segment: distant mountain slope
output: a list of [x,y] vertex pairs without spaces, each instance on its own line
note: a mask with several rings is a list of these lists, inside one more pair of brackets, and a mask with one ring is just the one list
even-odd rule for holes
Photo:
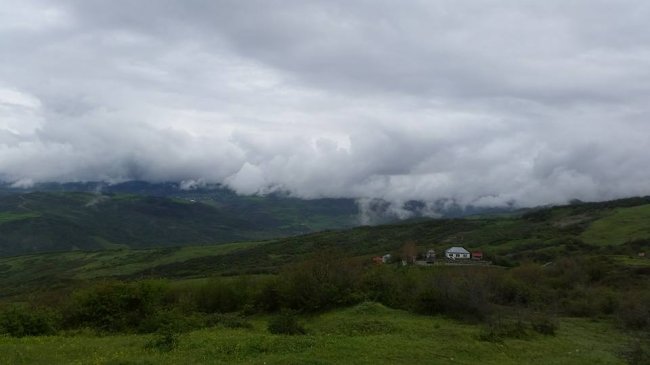
[[[32,188],[44,191],[28,192],[24,189],[0,186],[0,256],[42,252],[120,248],[139,248],[218,244],[227,242],[260,240],[355,227],[359,225],[359,207],[352,199],[322,199],[306,200],[275,194],[264,196],[241,196],[224,187],[214,186],[182,190],[177,183],[152,184],[134,181],[115,185],[96,183],[42,184]],[[357,229],[352,231],[324,232],[287,249],[309,251],[314,242],[348,242],[353,251],[388,249],[406,240],[441,247],[451,243],[473,247],[498,248],[507,254],[509,247],[552,247],[569,242],[603,246],[650,238],[650,207],[650,197],[594,203],[575,202],[571,205],[515,212],[511,209],[491,210],[466,209],[463,214],[476,213],[492,213],[465,219],[424,220],[420,223]],[[409,206],[417,217],[422,204],[411,202]],[[455,206],[443,213],[454,216],[460,213]],[[396,223],[396,218],[389,215],[379,220]],[[537,250],[536,255],[543,255],[544,250]]]
[[[174,182],[153,183],[142,181],[129,181],[115,184],[101,182],[51,183],[41,183],[28,187],[14,187],[10,184],[0,182],[0,195],[21,194],[32,192],[82,192],[112,194],[130,194],[174,198],[197,201],[227,209],[238,214],[254,215],[258,213],[267,214],[294,224],[305,224],[305,218],[315,230],[320,225],[322,230],[340,226],[341,221],[332,224],[329,220],[330,216],[354,215],[354,224],[383,224],[402,220],[405,216],[409,218],[428,217],[432,216],[448,218],[456,218],[475,215],[512,213],[517,209],[511,206],[497,207],[484,207],[462,206],[449,199],[443,199],[435,202],[407,201],[396,205],[381,199],[322,198],[316,199],[302,199],[294,197],[285,192],[276,192],[264,195],[240,195],[223,185],[217,184],[194,185]],[[350,222],[345,221],[346,226]]]
[[[353,199],[299,199],[280,192],[263,196],[253,195],[240,195],[221,185],[186,186],[180,183],[152,183],[140,181],[130,181],[117,184],[97,182],[69,183],[42,183],[29,187],[17,187],[0,183],[0,256],[49,251],[83,250],[122,247],[137,248],[203,244],[265,239],[335,229],[349,228],[360,225],[397,222],[400,218],[387,202],[377,199],[360,205]],[[439,201],[434,207],[437,215],[454,217],[478,213],[511,211],[512,209],[489,209],[465,208]],[[421,202],[407,202],[402,209],[415,217],[431,214],[430,207]]]
[[356,222],[356,205],[335,201],[311,206],[303,202],[280,205],[273,210],[260,205],[250,205],[206,204],[201,202],[175,198],[114,193],[102,194],[75,192],[54,193],[50,192],[0,195],[0,255],[12,255],[43,251],[92,250],[119,247],[137,248],[204,244],[263,239],[300,234],[323,229],[352,227]]
[[[650,259],[637,257],[637,252],[650,252],[650,231],[646,213],[650,210],[650,198],[636,198],[599,203],[584,203],[536,210],[519,217],[506,217],[463,219],[435,219],[423,221],[322,232],[265,241],[200,246],[65,252],[40,254],[0,258],[0,295],[11,295],[39,288],[65,287],[72,283],[94,278],[109,277],[129,278],[154,277],[186,278],[219,275],[273,273],[285,265],[300,261],[321,250],[334,249],[346,256],[368,263],[370,256],[391,253],[399,255],[400,247],[407,242],[414,242],[421,252],[433,248],[440,254],[451,245],[483,250],[488,259],[502,265],[531,260],[544,263],[568,256],[605,255],[642,275],[647,275]],[[115,195],[106,203],[120,212],[122,202],[130,202],[129,213],[154,208],[158,210],[161,206],[148,203],[154,198],[132,198],[122,195]],[[15,224],[50,216],[43,197],[30,204],[29,197],[19,198],[14,202],[29,208],[43,204],[40,217],[18,217],[0,225]],[[64,217],[79,214],[75,204],[86,203],[92,195],[74,193],[73,198],[64,199],[69,205],[53,210]],[[162,210],[156,217],[183,215],[197,208],[202,215],[206,206],[162,200],[160,204],[164,207],[179,204],[190,210]],[[615,221],[618,228],[608,233],[608,238],[588,239],[592,230],[600,231]],[[154,233],[160,240],[170,231],[163,228],[164,233]],[[47,198],[56,201],[62,196],[45,194]]]

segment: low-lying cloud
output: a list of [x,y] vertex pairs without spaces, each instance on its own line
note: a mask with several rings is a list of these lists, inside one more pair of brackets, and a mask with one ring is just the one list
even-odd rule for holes
[[650,142],[650,5],[643,0],[605,1],[399,1],[99,1],[87,0],[0,2],[0,179],[22,186],[41,181],[131,180],[184,181],[185,185],[221,182],[246,195],[281,190],[302,197],[352,197],[368,203],[378,198],[393,202],[450,200],[475,206],[530,205],[565,202],[570,199],[595,200],[650,194],[649,148]]

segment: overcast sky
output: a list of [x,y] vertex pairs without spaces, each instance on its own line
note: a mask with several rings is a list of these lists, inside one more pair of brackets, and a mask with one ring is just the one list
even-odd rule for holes
[[0,179],[21,185],[42,181],[129,180],[222,182],[245,194],[283,189],[301,197],[383,198],[391,201],[453,199],[463,204],[500,205],[512,202],[520,206],[565,202],[570,199],[599,200],[650,193],[650,2],[643,0],[433,0],[411,1],[206,0],[72,1],[0,0]]

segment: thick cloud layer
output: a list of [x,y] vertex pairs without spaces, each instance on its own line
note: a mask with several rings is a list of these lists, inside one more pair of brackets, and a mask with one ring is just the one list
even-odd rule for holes
[[284,190],[301,197],[332,197],[381,198],[392,201],[453,199],[462,204],[497,206],[511,203],[522,206],[563,202],[569,199],[596,200],[650,193],[650,25],[650,3],[642,0],[602,1],[598,0],[378,1],[266,1],[173,1],[25,0],[0,2],[0,179],[24,186],[37,181],[119,180],[136,179],[155,181],[222,182],[245,194]]

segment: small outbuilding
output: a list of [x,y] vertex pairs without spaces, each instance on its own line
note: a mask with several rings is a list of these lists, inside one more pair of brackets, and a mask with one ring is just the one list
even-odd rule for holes
[[471,254],[472,261],[473,260],[479,261],[483,260],[483,252],[481,251],[473,251]]
[[434,249],[429,249],[426,254],[425,258],[427,263],[434,263],[436,259],[436,253]]
[[445,251],[445,256],[446,258],[454,260],[459,259],[470,259],[470,252],[465,249],[462,247],[451,247]]
[[388,263],[392,262],[392,256],[391,254],[387,254],[383,256],[382,255],[382,259],[383,263]]

